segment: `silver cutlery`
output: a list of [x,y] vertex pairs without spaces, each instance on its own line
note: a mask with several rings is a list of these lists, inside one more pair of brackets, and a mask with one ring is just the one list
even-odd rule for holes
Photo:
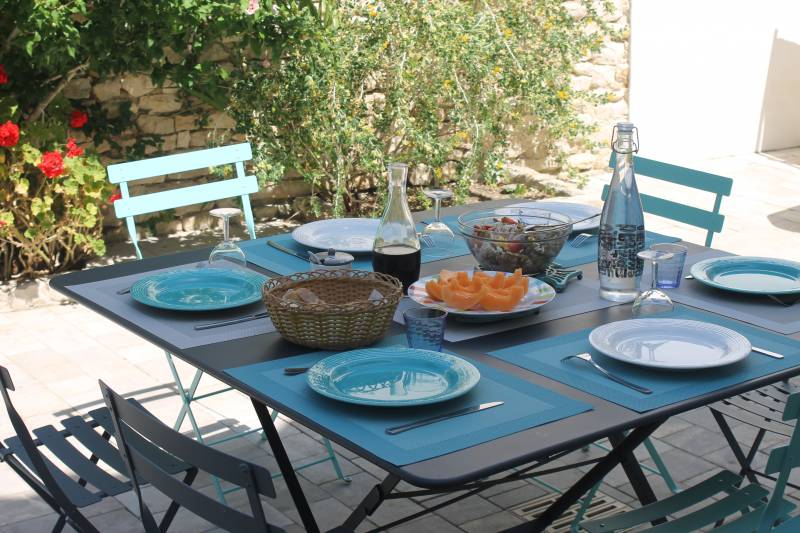
[[286,253],[306,262],[309,262],[309,258],[306,256],[276,242],[271,240],[267,240],[267,244],[272,247],[282,252]]
[[284,375],[290,376],[303,374],[308,371],[311,367],[287,367],[283,369]]
[[581,353],[579,354],[567,356],[561,359],[562,363],[573,358],[589,363],[590,365],[609,379],[643,394],[651,394],[652,390],[649,389],[628,381],[609,372],[594,361],[589,353]]
[[116,292],[117,295],[122,295],[130,293],[131,289],[131,287],[126,287],[128,288],[124,288],[117,291]]
[[194,330],[203,330],[235,324],[268,317],[270,312],[264,311],[237,318],[203,324],[195,325]]
[[458,417],[503,405],[503,401],[490,402],[474,405],[444,414],[423,419],[413,422],[397,426],[386,428],[385,432],[390,435],[395,435],[410,430],[442,421]]
[[589,233],[581,233],[575,237],[568,242],[571,247],[577,248],[581,246],[588,240],[597,236]]
[[774,358],[779,359],[783,359],[784,357],[783,355],[778,353],[767,350],[759,347],[751,346],[751,350],[754,352]]
[[695,279],[694,278],[694,276],[690,274],[684,277],[684,279],[689,280]]

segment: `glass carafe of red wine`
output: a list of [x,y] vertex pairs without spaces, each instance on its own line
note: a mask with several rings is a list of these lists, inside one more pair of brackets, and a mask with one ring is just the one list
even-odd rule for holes
[[393,276],[399,279],[403,286],[403,292],[407,293],[409,286],[419,279],[421,260],[420,244],[408,204],[406,190],[408,166],[400,163],[393,163],[388,166],[388,200],[376,233],[373,249],[373,270]]

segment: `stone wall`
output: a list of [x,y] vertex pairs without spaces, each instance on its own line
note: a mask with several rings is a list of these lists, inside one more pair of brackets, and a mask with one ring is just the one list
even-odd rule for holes
[[[150,139],[155,145],[145,147],[144,155],[152,156],[244,141],[243,136],[234,133],[235,121],[223,112],[209,108],[196,98],[182,96],[174,85],[155,86],[145,74],[128,74],[110,79],[99,79],[89,76],[75,79],[65,88],[65,96],[82,102],[87,107],[99,103],[111,119],[119,116],[121,107],[128,104],[133,117],[129,128],[113,139],[117,146],[105,141],[94,147],[105,165],[126,160],[124,150],[133,146],[137,139]],[[617,40],[607,39],[601,52],[574,66],[573,88],[608,95],[607,102],[580,110],[582,118],[598,127],[590,140],[601,146],[607,146],[613,124],[628,117],[628,42],[629,0],[614,0],[616,12],[605,20],[621,34]],[[543,154],[529,135],[520,134],[514,137],[509,153],[509,170],[513,182],[548,191],[564,189],[567,176],[557,163]],[[257,220],[293,216],[307,211],[310,185],[290,174],[280,183],[266,187],[251,198]],[[204,229],[211,223],[207,213],[214,205],[201,205],[177,209],[173,216],[160,217],[140,226],[143,231],[154,231],[159,234],[184,230]],[[205,182],[210,179],[206,170],[165,177],[138,182],[130,192],[135,195]],[[605,168],[608,158],[607,148],[588,153],[585,148],[566,146],[569,163],[582,172],[589,173]],[[211,47],[206,56],[224,68],[229,56],[224,43]],[[121,223],[111,213],[107,218],[108,236],[111,240],[124,234]],[[585,18],[586,12],[578,2],[568,1],[564,3],[574,17]],[[423,169],[411,177],[411,184],[424,185],[430,174]],[[89,139],[75,135],[84,145],[91,144]],[[361,183],[359,189],[369,190],[370,183]]]

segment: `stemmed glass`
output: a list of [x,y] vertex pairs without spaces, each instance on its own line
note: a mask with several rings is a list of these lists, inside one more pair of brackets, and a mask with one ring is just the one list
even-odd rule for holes
[[242,249],[232,241],[230,239],[230,217],[241,215],[241,210],[237,208],[218,208],[210,211],[211,215],[222,219],[223,223],[223,241],[214,247],[209,257],[209,266],[226,268],[232,265],[243,266],[246,264],[246,256]]
[[453,192],[443,189],[424,190],[425,196],[434,200],[434,212],[435,220],[426,225],[422,233],[423,242],[428,242],[435,246],[446,246],[450,244],[454,241],[454,233],[446,224],[441,221],[440,216],[441,200],[453,197]]
[[651,277],[650,288],[640,292],[633,302],[632,312],[633,316],[638,317],[666,313],[674,310],[674,304],[668,295],[657,288],[658,276],[658,262],[669,259],[673,257],[673,253],[657,250],[650,249],[637,253],[638,257],[651,264]]

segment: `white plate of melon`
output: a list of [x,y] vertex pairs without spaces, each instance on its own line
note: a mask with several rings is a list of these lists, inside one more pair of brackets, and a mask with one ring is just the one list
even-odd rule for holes
[[409,287],[408,296],[420,305],[444,309],[453,317],[463,321],[484,322],[514,318],[534,313],[537,309],[553,300],[556,294],[555,290],[549,285],[535,278],[524,276],[519,269],[512,274],[492,271],[474,271],[476,272],[442,270],[439,274],[422,278]]

